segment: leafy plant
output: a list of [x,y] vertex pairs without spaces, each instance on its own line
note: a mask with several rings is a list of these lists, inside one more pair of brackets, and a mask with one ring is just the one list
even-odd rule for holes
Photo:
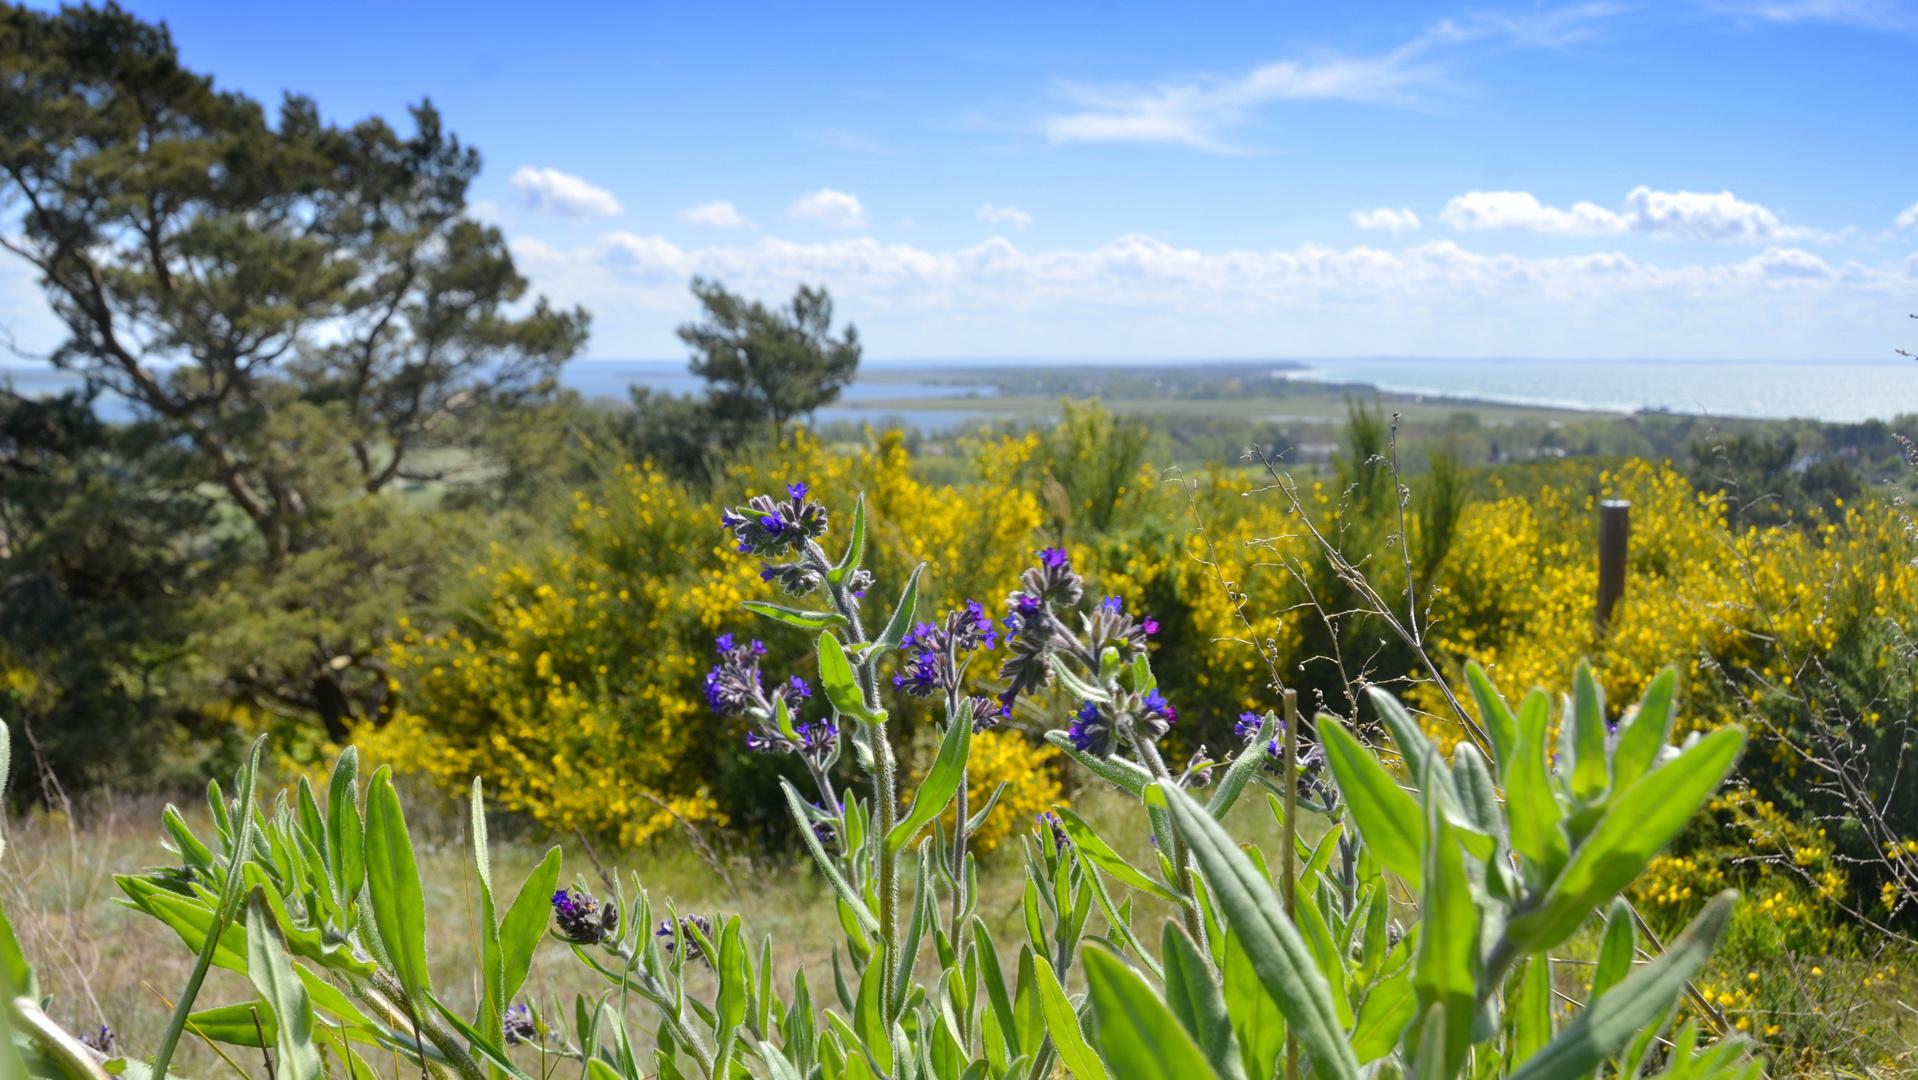
[[[1448,760],[1395,698],[1374,689],[1371,699],[1404,763],[1403,778],[1329,713],[1306,751],[1296,707],[1242,718],[1243,750],[1225,762],[1198,755],[1175,774],[1158,746],[1179,718],[1157,685],[1147,649],[1156,622],[1128,615],[1115,597],[1092,603],[1065,549],[1046,548],[1021,576],[1002,625],[971,602],[934,621],[918,621],[923,567],[913,569],[876,635],[863,622],[869,525],[861,498],[839,557],[827,554],[828,513],[803,482],[726,511],[723,526],[802,607],[749,599],[747,610],[813,635],[822,703],[802,678],[767,679],[757,641],[726,633],[705,684],[712,708],[747,723],[749,746],[797,759],[812,790],[782,779],[781,792],[820,874],[831,887],[847,950],[833,949],[832,994],[816,999],[804,968],[779,978],[770,935],[752,944],[743,915],[683,912],[633,878],[603,898],[561,880],[554,849],[503,911],[491,877],[481,783],[471,789],[471,852],[479,883],[481,999],[468,1017],[437,998],[427,968],[424,900],[411,835],[387,769],[373,774],[361,803],[357,752],[341,756],[323,801],[305,779],[263,811],[252,796],[260,747],[237,779],[238,799],[208,789],[218,845],[202,843],[170,806],[163,820],[182,864],[119,879],[132,904],[175,929],[200,959],[152,1070],[162,1076],[180,1034],[273,1049],[283,1072],[307,1080],[334,1062],[358,1079],[369,1046],[463,1080],[528,1080],[511,1058],[518,1042],[578,1062],[587,1080],[1045,1080],[1058,1065],[1078,1080],[1270,1080],[1281,1072],[1343,1080],[1385,1068],[1405,1076],[1577,1080],[1607,1066],[1619,1076],[1749,1080],[1761,1067],[1735,1035],[1700,1049],[1696,1020],[1665,1037],[1680,996],[1723,932],[1736,894],[1721,894],[1654,960],[1636,963],[1641,929],[1619,892],[1686,824],[1732,768],[1746,737],[1733,726],[1671,746],[1676,672],[1661,672],[1616,732],[1608,730],[1598,681],[1581,665],[1556,726],[1542,690],[1512,710],[1477,667],[1467,672],[1493,758],[1462,742]],[[977,860],[968,845],[996,804],[964,805],[974,736],[1013,715],[1047,716],[1061,694],[1080,706],[1048,742],[1137,800],[1156,863],[1139,867],[1063,805],[1023,838],[1022,940],[1003,949],[978,911]],[[551,911],[551,934],[610,987],[598,1000],[576,998],[570,1028],[516,1000]],[[910,697],[943,703],[936,759],[909,800],[899,787],[890,706]],[[1578,1016],[1554,1028],[1552,955],[1601,909],[1606,912],[1591,993]],[[1286,829],[1277,872],[1227,830],[1228,813],[1257,785]],[[193,1012],[201,978],[215,964],[247,975],[257,999]],[[649,1060],[626,1027],[634,995],[658,1015]],[[1177,916],[1148,936],[1126,889],[1170,905]],[[1007,654],[990,677],[968,675],[1003,628]],[[1330,825],[1315,846],[1297,835],[1308,812]],[[1419,917],[1408,931],[1393,919],[1409,901]],[[865,782],[842,783],[842,753]],[[882,661],[901,652],[888,685]]]

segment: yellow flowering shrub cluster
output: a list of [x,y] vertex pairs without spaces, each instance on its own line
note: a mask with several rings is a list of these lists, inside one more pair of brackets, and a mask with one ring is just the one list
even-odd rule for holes
[[[457,791],[478,774],[502,809],[524,812],[551,829],[579,828],[635,845],[676,825],[675,816],[724,823],[729,809],[713,786],[726,756],[743,754],[743,728],[709,713],[700,684],[718,634],[731,631],[768,640],[778,675],[811,674],[802,636],[741,609],[746,599],[781,599],[759,579],[760,561],[732,550],[718,527],[722,507],[804,478],[834,512],[834,544],[842,543],[856,493],[867,495],[870,527],[867,566],[878,575],[872,606],[888,611],[912,564],[928,561],[920,611],[944,610],[970,596],[991,602],[1012,587],[1042,516],[1035,496],[1000,487],[989,492],[919,483],[899,437],[889,434],[858,455],[833,454],[801,432],[775,454],[728,468],[713,502],[696,498],[682,483],[646,466],[626,466],[592,493],[579,492],[563,538],[538,555],[494,549],[484,562],[467,568],[472,590],[467,615],[442,626],[412,626],[390,647],[389,666],[407,690],[391,721],[355,731],[355,741],[373,757]],[[1051,748],[1020,750],[1023,735],[988,738],[991,776],[1033,774],[1008,790],[1008,810],[1026,813],[1049,795]],[[987,484],[1017,468],[1031,443],[1005,439],[981,458]]]

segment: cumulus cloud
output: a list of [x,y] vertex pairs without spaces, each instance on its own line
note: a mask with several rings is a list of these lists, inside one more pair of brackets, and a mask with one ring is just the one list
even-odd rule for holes
[[1071,108],[1043,119],[1041,129],[1053,143],[1119,141],[1176,144],[1214,151],[1233,150],[1222,138],[1223,130],[1247,122],[1260,108],[1277,102],[1331,100],[1404,107],[1426,105],[1435,93],[1448,91],[1450,62],[1458,48],[1494,39],[1520,47],[1553,47],[1587,36],[1603,21],[1625,9],[1616,3],[1587,3],[1520,16],[1484,14],[1465,19],[1441,21],[1395,49],[1373,56],[1352,56],[1321,50],[1308,58],[1273,61],[1240,76],[1207,75],[1159,82],[1148,86],[1059,81],[1054,90]]
[[1381,207],[1371,210],[1357,210],[1352,212],[1351,219],[1355,225],[1362,229],[1373,230],[1385,230],[1395,234],[1404,231],[1413,231],[1422,227],[1418,217],[1410,208],[1398,208]]
[[795,218],[812,220],[840,228],[862,228],[866,225],[865,212],[862,202],[854,195],[828,188],[822,188],[801,198],[790,208],[789,215]]
[[573,218],[618,215],[624,209],[612,193],[581,178],[555,169],[524,166],[513,173],[509,181],[527,205],[535,209]]
[[1545,205],[1530,193],[1519,191],[1475,191],[1450,199],[1438,219],[1458,231],[1516,229],[1559,236],[1594,237],[1636,234],[1665,239],[1758,242],[1797,241],[1832,241],[1839,236],[1826,231],[1782,224],[1776,214],[1762,205],[1739,199],[1731,193],[1660,192],[1641,185],[1627,194],[1622,210],[1614,211],[1583,200],[1566,209]]
[[716,200],[681,209],[676,216],[681,222],[730,229],[753,228],[753,223],[741,214],[732,201]]
[[624,301],[672,310],[684,304],[684,282],[695,276],[717,277],[753,292],[775,294],[800,282],[825,282],[839,299],[895,310],[968,310],[1007,315],[1078,308],[1160,310],[1183,318],[1211,312],[1344,312],[1362,320],[1393,311],[1401,303],[1442,305],[1467,301],[1546,311],[1568,319],[1596,315],[1608,320],[1648,304],[1763,306],[1782,296],[1860,294],[1906,303],[1918,295],[1918,261],[1874,267],[1832,263],[1800,249],[1775,245],[1743,259],[1715,264],[1662,266],[1615,252],[1543,257],[1477,253],[1448,240],[1421,244],[1396,253],[1363,246],[1341,250],[1310,244],[1287,250],[1203,252],[1134,233],[1089,250],[1026,251],[1000,237],[960,250],[936,251],[861,237],[810,244],[769,237],[747,246],[682,247],[662,238],[621,231],[607,234],[594,244],[564,252],[531,238],[516,240],[513,248],[528,272],[563,296],[574,288],[618,292]]
[[668,355],[678,344],[672,330],[695,313],[686,283],[694,276],[716,278],[748,296],[783,297],[801,283],[826,286],[872,348],[893,356],[1214,356],[1355,355],[1631,357],[1853,357],[1878,353],[1918,303],[1918,257],[1872,264],[1831,260],[1787,244],[1771,245],[1727,259],[1673,264],[1607,251],[1554,257],[1477,252],[1452,239],[1394,249],[1307,244],[1279,249],[1205,250],[1132,234],[1087,248],[1024,248],[1001,236],[962,248],[934,248],[851,236],[807,244],[772,236],[735,244],[679,245],[657,236],[621,231],[567,250],[524,236],[513,241],[516,263],[540,292],[565,305],[583,304],[595,313],[595,348],[603,355]]
[[1034,220],[1031,215],[1011,205],[1001,207],[988,203],[981,206],[975,213],[976,219],[989,224],[1007,224],[1022,230],[1030,226]]
[[1918,203],[1915,203],[1898,215],[1894,222],[1894,226],[1901,229],[1918,227]]

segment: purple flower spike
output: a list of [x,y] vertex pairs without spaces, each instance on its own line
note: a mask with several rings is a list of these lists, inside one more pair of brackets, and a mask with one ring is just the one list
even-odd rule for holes
[[1057,569],[1069,566],[1070,562],[1070,556],[1064,549],[1049,547],[1039,551],[1039,558],[1042,565],[1049,569]]
[[1123,609],[1123,604],[1121,598],[1116,596],[1109,596],[1102,601],[1101,608],[1107,613],[1116,615],[1121,613]]
[[790,497],[796,500],[802,500],[806,497],[808,490],[808,484],[803,481],[788,484],[787,489]]

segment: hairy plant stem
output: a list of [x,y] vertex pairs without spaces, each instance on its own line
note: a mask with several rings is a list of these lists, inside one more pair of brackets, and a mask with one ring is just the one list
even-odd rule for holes
[[897,854],[889,850],[888,839],[896,821],[896,786],[895,765],[883,712],[873,726],[873,748],[877,769],[876,784],[876,826],[874,839],[879,847],[879,934],[885,947],[885,955],[881,956],[883,1014],[889,1024],[895,1018],[891,1010],[896,988],[897,914]]
[[[457,1036],[410,998],[397,981],[383,970],[376,970],[369,980],[373,988],[396,1005],[404,1005],[413,1020],[416,1039],[422,1037],[433,1044],[449,1061],[464,1080],[487,1080],[487,1076]],[[421,1054],[422,1067],[426,1065],[425,1054]]]
[[[1182,906],[1181,917],[1186,930],[1195,942],[1205,943],[1204,928],[1186,846],[1177,831],[1172,831],[1172,851],[1168,854],[1176,873],[1178,886],[1189,902]],[[1168,788],[1177,785],[1155,744],[1151,740],[1140,737],[1135,727],[1127,724],[1126,734],[1159,783]]]
[[[897,947],[897,855],[887,849],[886,840],[897,821],[896,768],[884,711],[880,706],[875,671],[876,651],[852,666],[867,710],[876,718],[871,725],[872,750],[875,761],[875,834],[872,840],[878,844],[879,934],[886,951],[881,968],[885,1018],[890,1023],[896,983],[894,960]],[[855,653],[869,642],[854,599],[844,583],[828,582],[828,589],[836,611],[847,619],[847,637]],[[823,575],[832,569],[823,549],[816,541],[807,541],[806,553]]]

